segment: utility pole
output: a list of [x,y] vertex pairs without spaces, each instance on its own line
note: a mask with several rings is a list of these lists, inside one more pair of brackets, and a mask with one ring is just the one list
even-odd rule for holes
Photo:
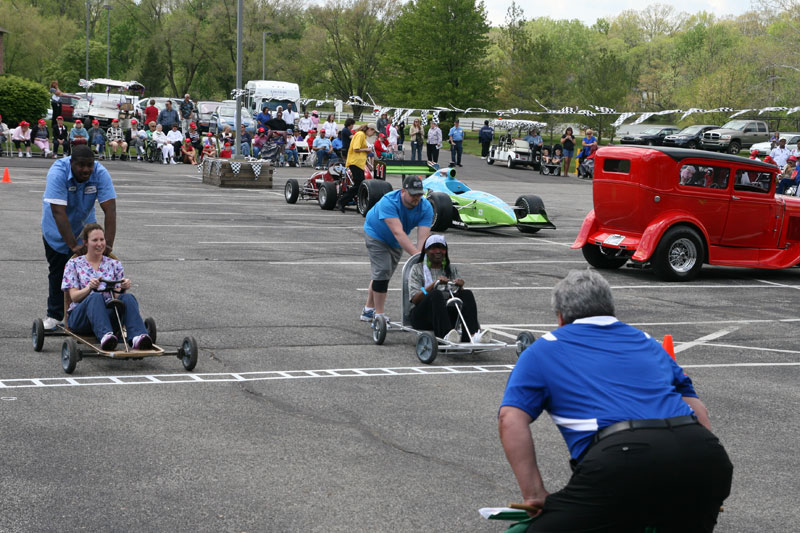
[[[89,27],[90,7],[89,0],[86,0],[86,39],[85,62],[85,79],[88,83],[89,77]],[[88,98],[88,84],[86,88],[86,94]]]
[[265,31],[263,32],[262,33],[262,75],[261,79],[264,80],[265,78],[265,57],[266,38],[267,32]]
[[242,96],[241,92],[242,84],[242,43],[243,21],[243,0],[238,0],[237,13],[237,44],[236,67],[236,100],[235,123],[235,149],[234,153],[241,158],[241,129],[242,119],[241,114]]
[[109,4],[105,4],[104,7],[107,11],[107,78],[110,78],[110,12],[113,8],[113,6]]

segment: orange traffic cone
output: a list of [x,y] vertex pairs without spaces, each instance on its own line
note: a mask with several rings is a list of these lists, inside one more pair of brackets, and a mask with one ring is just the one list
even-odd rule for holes
[[672,335],[668,334],[664,337],[663,343],[662,341],[662,346],[665,350],[672,358],[674,361],[676,358],[674,348]]
[[3,174],[2,180],[0,180],[0,182],[5,183],[11,183],[10,175],[9,173],[9,169],[6,167]]

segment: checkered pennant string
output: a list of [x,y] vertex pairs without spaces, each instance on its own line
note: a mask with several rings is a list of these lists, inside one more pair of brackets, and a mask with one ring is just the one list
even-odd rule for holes
[[617,112],[612,108],[592,105],[589,107],[593,107],[598,113],[603,114],[614,114]]
[[413,109],[408,109],[400,118],[400,123],[406,123],[411,114],[416,110]]
[[421,124],[423,127],[428,125],[428,111],[430,110],[424,109],[426,110],[421,110]]
[[576,110],[573,107],[565,106],[555,112],[555,113],[560,114],[574,114]]
[[615,122],[610,125],[613,127],[618,127],[623,124],[625,120],[634,115],[636,113],[632,113],[628,112],[629,113],[622,113]]
[[703,109],[699,108],[690,108],[690,109],[684,112],[679,120],[682,120],[691,114],[696,113],[702,113],[707,112]]
[[404,110],[404,108],[397,108],[392,116],[391,123],[396,125],[400,122],[399,117],[403,114]]
[[730,116],[729,118],[734,118],[750,111],[754,111],[754,109],[743,109],[738,111],[737,111],[731,115]]
[[241,170],[241,162],[231,162],[230,165],[234,175],[238,175],[238,174]]
[[800,106],[796,106],[798,107],[793,107],[787,110],[787,115],[790,114],[800,111]]
[[596,116],[596,113],[590,110],[582,109],[577,111],[577,114],[580,114],[585,116],[594,117]]
[[251,168],[257,180],[260,176],[260,173],[262,169],[262,164],[260,163],[251,163]]
[[631,124],[634,125],[640,124],[652,116],[653,116],[654,113],[644,113]]
[[735,111],[732,108],[728,107],[717,107],[719,108],[708,110],[705,111],[708,113],[715,113],[719,112],[726,113]]
[[770,111],[768,112],[781,111],[785,111],[789,108],[785,107],[764,107],[766,108],[762,108],[759,112],[759,116],[765,112]]
[[214,172],[219,176],[221,172],[221,168],[222,164],[221,160],[216,160],[213,162],[214,168]]
[[196,168],[199,173],[201,173],[203,172],[204,162],[200,162],[197,166],[196,164]]
[[434,112],[433,110],[432,122],[438,124],[439,124],[439,115],[440,111],[439,110],[435,110]]

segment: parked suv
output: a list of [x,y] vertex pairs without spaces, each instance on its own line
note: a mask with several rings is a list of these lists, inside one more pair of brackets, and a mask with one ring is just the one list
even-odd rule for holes
[[691,149],[695,149],[699,147],[704,133],[711,130],[718,129],[718,125],[693,125],[685,128],[679,132],[665,137],[663,143],[664,146],[680,147]]
[[769,140],[769,131],[766,122],[762,121],[746,120],[731,120],[719,129],[709,131],[703,134],[702,148],[706,150],[725,152],[732,154],[738,154],[741,149],[746,148],[750,148],[753,144]]
[[572,248],[581,249],[586,260],[597,269],[616,269],[630,261],[639,266],[650,266],[657,276],[667,281],[687,281],[697,276],[703,264],[774,269],[788,268],[800,264],[800,198],[775,194],[776,180],[779,170],[776,166],[743,157],[684,149],[619,146],[602,147],[596,152],[593,185],[594,208],[586,217]]

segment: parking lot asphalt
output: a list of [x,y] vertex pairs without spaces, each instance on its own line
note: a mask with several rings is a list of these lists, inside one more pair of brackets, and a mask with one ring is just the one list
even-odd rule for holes
[[[40,231],[41,201],[49,160],[2,159],[0,167],[9,167],[12,183],[0,183],[0,203],[4,252],[0,258],[0,432],[0,531],[503,531],[506,524],[481,520],[476,509],[521,500],[497,436],[496,414],[508,374],[517,357],[513,349],[471,356],[440,356],[431,367],[420,364],[414,353],[414,335],[390,330],[384,346],[373,345],[368,325],[358,320],[369,278],[360,214],[322,211],[314,201],[288,205],[282,195],[286,178],[306,179],[312,169],[276,168],[273,190],[221,189],[202,184],[194,167],[108,161],[118,196],[118,233],[115,248],[145,315],[157,319],[160,344],[174,348],[189,334],[201,345],[198,367],[188,374],[174,357],[127,361],[84,359],[67,381],[59,360],[62,337],[47,337],[42,353],[32,351],[30,323],[44,314],[48,275]],[[789,531],[798,521],[798,457],[790,450],[798,435],[798,312],[800,272],[705,267],[696,281],[679,284],[659,282],[648,270],[625,268],[605,274],[613,288],[619,317],[658,338],[673,334],[678,357],[711,411],[712,421],[735,466],[733,490],[717,528],[717,532]],[[569,249],[592,202],[591,183],[572,177],[546,177],[530,170],[492,166],[466,155],[457,175],[474,189],[488,191],[511,203],[521,194],[539,194],[557,228],[526,236],[513,229],[477,232],[449,230],[450,255],[476,296],[481,321],[510,342],[522,329],[541,335],[557,326],[549,306],[550,288],[572,268],[587,268],[580,251]],[[547,489],[556,491],[568,480],[567,450],[553,423],[544,416],[532,425]],[[400,317],[399,271],[390,287],[387,313]]]

